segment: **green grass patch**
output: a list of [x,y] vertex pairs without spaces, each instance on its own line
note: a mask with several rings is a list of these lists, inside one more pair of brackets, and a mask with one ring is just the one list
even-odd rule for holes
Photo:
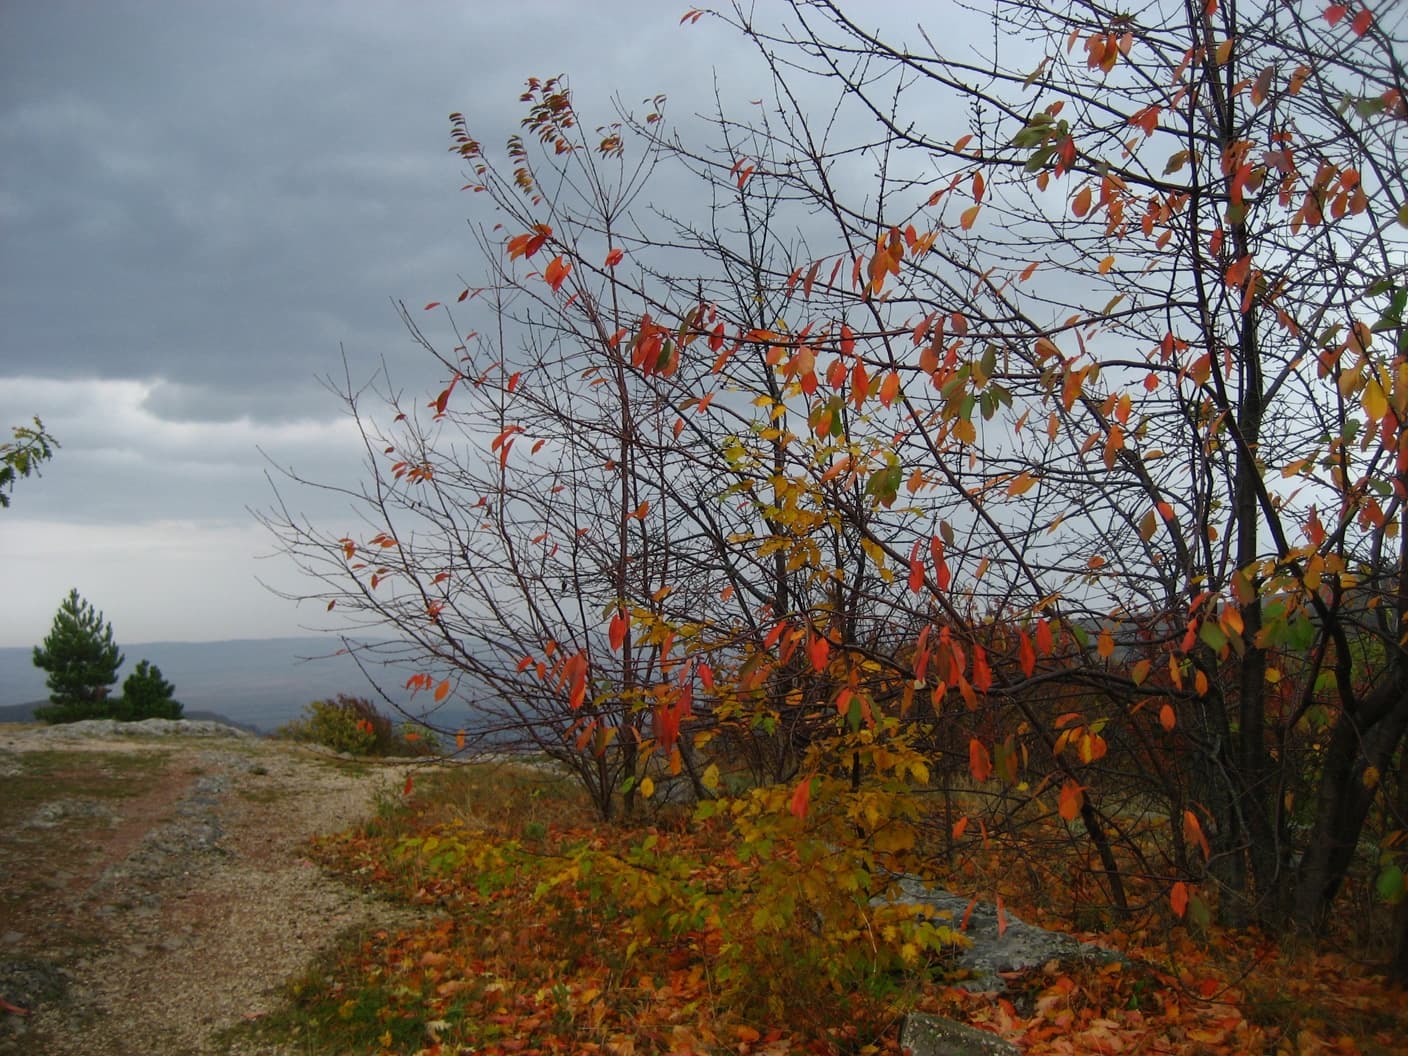
[[164,775],[169,761],[169,752],[115,753],[67,752],[60,750],[15,753],[10,759],[21,771],[4,779],[5,794],[0,797],[0,827],[11,829],[21,825],[45,804],[71,799],[110,800],[134,797],[146,790],[154,780]]

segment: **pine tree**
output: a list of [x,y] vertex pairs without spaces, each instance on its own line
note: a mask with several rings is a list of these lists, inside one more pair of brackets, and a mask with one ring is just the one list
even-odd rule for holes
[[36,717],[48,723],[70,722],[89,718],[112,717],[113,708],[108,696],[123,658],[114,640],[111,624],[73,589],[62,604],[47,637],[33,652],[34,665],[48,672],[46,684],[50,691],[50,705],[36,709]]
[[159,668],[144,658],[122,684],[122,695],[115,710],[116,717],[127,722],[151,718],[178,719],[182,716],[183,705],[173,699],[174,687],[164,679]]

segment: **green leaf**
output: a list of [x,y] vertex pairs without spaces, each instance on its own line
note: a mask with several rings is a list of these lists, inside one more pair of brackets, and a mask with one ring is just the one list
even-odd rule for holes
[[1376,882],[1376,890],[1380,898],[1391,904],[1397,904],[1405,895],[1405,878],[1402,868],[1396,864],[1389,864],[1380,873]]
[[1194,892],[1189,897],[1187,912],[1187,918],[1197,929],[1204,930],[1208,928],[1211,922],[1211,915],[1209,907],[1205,900]]
[[1211,621],[1204,621],[1199,630],[1199,638],[1211,649],[1216,652],[1220,652],[1228,643],[1227,637],[1218,624]]

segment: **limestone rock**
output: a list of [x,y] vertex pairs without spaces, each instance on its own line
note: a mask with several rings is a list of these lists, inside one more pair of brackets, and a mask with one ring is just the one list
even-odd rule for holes
[[[1003,990],[1006,984],[998,973],[1035,969],[1053,960],[1064,963],[1085,960],[1107,963],[1121,959],[1119,954],[1092,943],[1085,943],[1063,933],[1051,931],[1026,923],[1007,910],[1005,930],[999,935],[997,909],[992,903],[981,902],[973,907],[963,933],[972,943],[956,960],[955,967],[969,971],[973,976],[957,985],[976,991]],[[956,928],[968,910],[970,899],[939,888],[930,887],[916,877],[900,878],[900,901],[922,906],[930,917]]]
[[1020,1051],[1014,1044],[994,1035],[940,1016],[912,1012],[905,1019],[900,1038],[902,1050],[912,1056],[1020,1056]]

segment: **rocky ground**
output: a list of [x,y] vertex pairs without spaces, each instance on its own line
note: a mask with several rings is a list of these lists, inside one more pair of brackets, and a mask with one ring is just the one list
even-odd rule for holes
[[396,927],[404,913],[325,877],[305,856],[309,836],[347,827],[376,809],[377,796],[395,796],[415,762],[353,765],[294,745],[263,740],[215,723],[151,721],[137,724],[85,723],[59,728],[0,725],[0,1001],[0,1056],[122,1056],[271,1051],[230,1042],[227,1031],[276,1007],[286,981],[302,972],[346,932]]

